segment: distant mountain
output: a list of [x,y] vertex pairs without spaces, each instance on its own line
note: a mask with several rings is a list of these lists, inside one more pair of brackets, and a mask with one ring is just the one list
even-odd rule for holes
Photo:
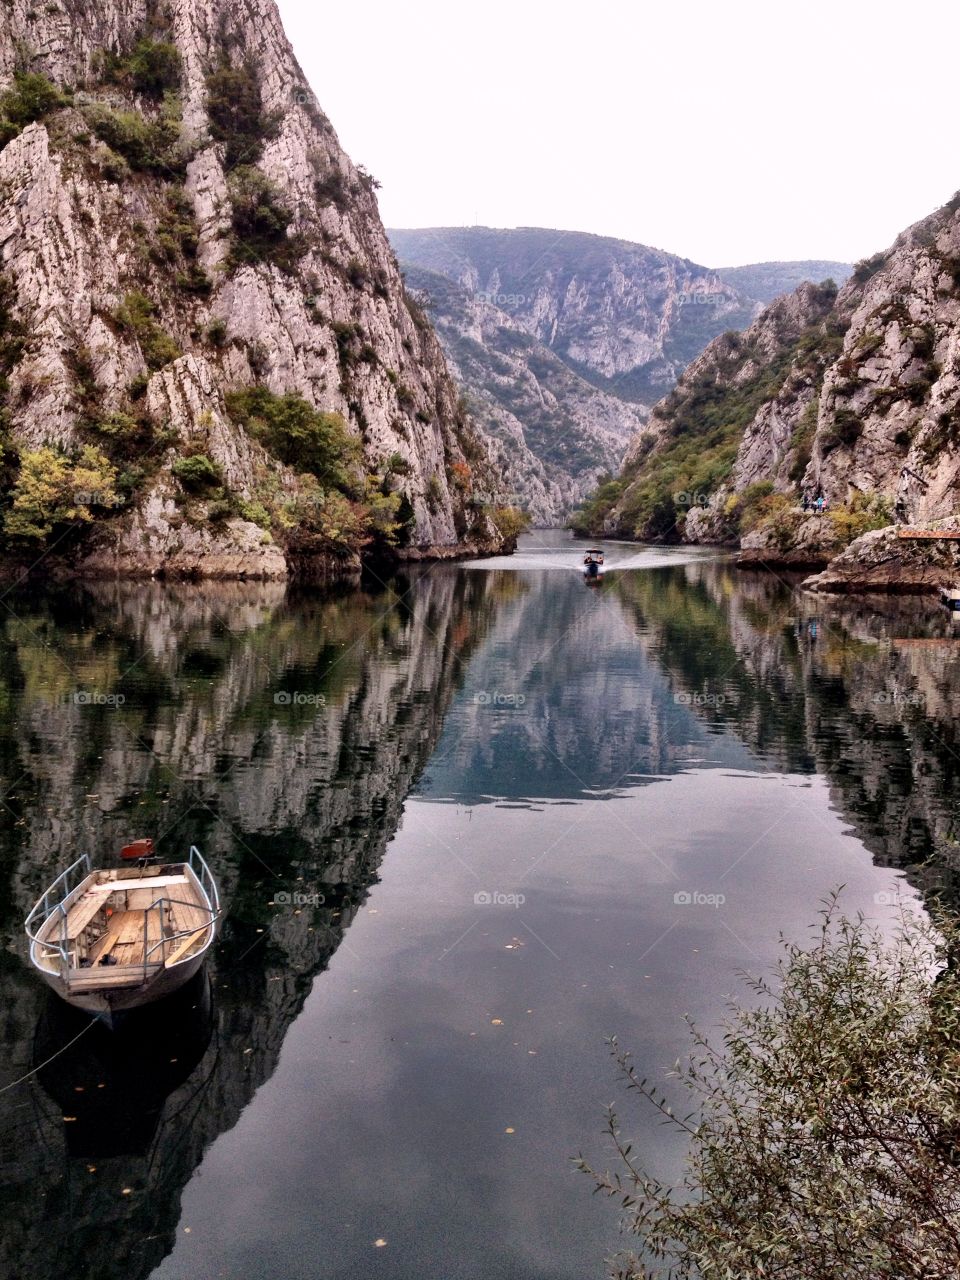
[[794,262],[768,262],[728,268],[719,268],[718,273],[723,280],[751,298],[767,304],[781,294],[792,292],[805,282],[818,283],[831,279],[841,286],[853,272],[853,265],[827,260],[806,260]]
[[647,409],[600,390],[568,367],[550,348],[533,337],[512,315],[434,271],[407,265],[404,270],[407,286],[425,307],[444,348],[453,374],[467,391],[470,414],[484,432],[504,477],[504,486],[510,501],[522,505],[539,527],[557,526],[594,486],[600,474],[617,472],[628,440],[647,422]]
[[764,301],[808,278],[845,280],[851,268],[832,262],[772,263],[717,271],[647,246],[594,235],[537,228],[497,229],[473,227],[389,231],[410,288],[419,292],[478,421],[493,441],[507,486],[541,526],[560,523],[603,473],[618,470],[627,441],[646,425],[649,407],[671,389],[685,369],[718,334],[747,327],[763,309]]
[[475,227],[388,231],[401,263],[435,271],[508,314],[518,328],[530,334],[587,381],[623,399],[650,405],[672,386],[681,372],[712,338],[727,329],[746,327],[760,310],[759,304],[707,267],[647,246],[585,233],[536,228],[498,229]]

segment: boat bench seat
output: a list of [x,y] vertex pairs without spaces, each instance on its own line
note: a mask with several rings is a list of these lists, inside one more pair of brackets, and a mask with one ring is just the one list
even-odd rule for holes
[[181,874],[165,876],[153,876],[108,880],[91,886],[90,892],[103,894],[117,890],[148,889],[153,890],[157,888],[188,883],[188,876]]
[[[67,980],[67,985],[71,994],[87,990],[101,989],[105,986],[113,987],[133,986],[140,985],[144,980],[144,965],[140,964],[106,969],[87,969],[71,972]],[[146,977],[154,975],[161,967],[158,963],[151,963],[146,966]],[[109,980],[105,980],[105,974],[109,974]]]
[[67,920],[67,941],[75,941],[83,932],[97,914],[103,907],[103,900],[99,895],[88,891],[72,906],[68,909]]

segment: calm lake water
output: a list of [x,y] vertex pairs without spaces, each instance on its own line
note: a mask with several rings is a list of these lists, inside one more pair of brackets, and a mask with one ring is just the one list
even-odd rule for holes
[[[884,923],[934,889],[956,896],[960,647],[947,614],[917,600],[817,600],[772,577],[742,574],[716,554],[610,545],[602,583],[583,582],[580,545],[556,534],[528,536],[514,559],[420,568],[387,584],[325,594],[261,585],[104,584],[4,596],[0,628],[3,1088],[81,1036],[37,1075],[0,1093],[0,1275],[108,1280],[302,1280],[310,1278],[588,1280],[618,1245],[617,1213],[570,1164],[578,1150],[604,1165],[603,1106],[614,1098],[655,1172],[670,1176],[682,1152],[623,1095],[604,1038],[616,1033],[645,1074],[662,1078],[687,1045],[684,1015],[714,1027],[742,969],[763,970],[776,959],[779,933],[801,938],[829,890],[844,884],[843,904]],[[141,834],[171,857],[198,843],[218,876],[227,911],[208,977],[116,1039],[50,1000],[24,964],[21,918],[48,880],[82,851],[103,860]]]

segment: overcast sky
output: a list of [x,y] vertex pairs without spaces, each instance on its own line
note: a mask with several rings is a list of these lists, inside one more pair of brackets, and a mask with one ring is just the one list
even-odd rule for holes
[[950,0],[914,0],[908,5],[872,0],[770,0],[542,3],[525,0],[403,0],[279,1],[286,28],[315,93],[349,154],[381,180],[380,208],[387,226],[532,225],[616,235],[677,253],[713,267],[796,257],[856,260],[888,245],[899,231],[947,200],[960,185],[956,141],[956,57],[960,32],[960,8]]

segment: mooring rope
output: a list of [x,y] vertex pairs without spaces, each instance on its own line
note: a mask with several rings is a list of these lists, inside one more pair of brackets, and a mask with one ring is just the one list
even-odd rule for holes
[[0,1088],[0,1095],[24,1082],[42,1070],[72,1046],[96,1024],[96,1018],[92,1020],[70,1041],[50,1057],[18,1079]]

